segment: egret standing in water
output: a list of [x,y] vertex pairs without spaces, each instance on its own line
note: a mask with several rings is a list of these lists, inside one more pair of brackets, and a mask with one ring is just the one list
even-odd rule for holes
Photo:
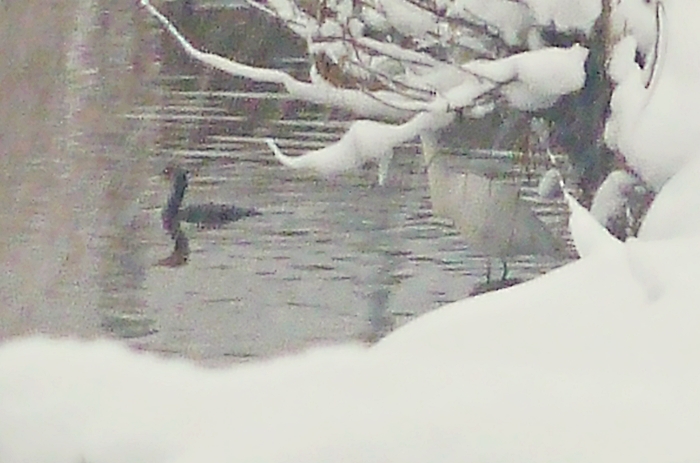
[[[508,279],[507,259],[523,255],[544,255],[563,258],[566,248],[564,242],[553,234],[531,209],[527,202],[520,198],[520,185],[512,180],[498,178],[498,171],[489,160],[467,161],[465,171],[457,171],[450,161],[451,156],[440,156],[437,140],[432,132],[421,136],[429,182],[432,205],[435,214],[453,221],[455,226],[472,249],[488,258],[485,291],[510,286],[520,280]],[[502,262],[503,270],[500,280],[492,283],[490,258],[497,258]]]

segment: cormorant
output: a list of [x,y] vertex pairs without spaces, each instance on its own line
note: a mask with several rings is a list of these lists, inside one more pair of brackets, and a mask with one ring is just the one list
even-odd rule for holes
[[245,217],[261,215],[257,210],[250,208],[243,208],[232,205],[210,203],[189,205],[185,207],[181,207],[188,184],[188,171],[178,166],[170,165],[162,171],[171,181],[171,194],[165,207],[162,212],[162,220],[164,229],[169,232],[172,238],[176,239],[180,222],[194,223],[201,227],[214,227],[230,222],[236,221]]

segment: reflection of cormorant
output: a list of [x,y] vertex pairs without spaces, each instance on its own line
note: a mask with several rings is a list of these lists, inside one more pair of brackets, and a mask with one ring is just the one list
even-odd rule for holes
[[184,265],[187,263],[190,251],[188,239],[178,225],[173,234],[173,236],[175,243],[173,251],[170,256],[167,257],[158,261],[157,265],[162,266],[175,267]]
[[217,204],[212,203],[191,205],[181,208],[181,206],[188,183],[188,171],[178,166],[167,166],[162,173],[171,179],[171,194],[165,207],[162,212],[163,227],[175,239],[180,227],[180,222],[194,223],[201,227],[221,225],[228,222],[236,221],[245,217],[260,215],[256,209],[241,208],[233,205]]

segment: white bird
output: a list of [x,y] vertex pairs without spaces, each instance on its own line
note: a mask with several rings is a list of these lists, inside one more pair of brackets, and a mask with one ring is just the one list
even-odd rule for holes
[[[460,171],[450,164],[452,156],[439,156],[434,134],[426,133],[421,136],[429,181],[431,198],[434,214],[451,220],[470,246],[482,255],[500,259],[503,264],[502,281],[507,279],[507,259],[521,255],[545,255],[557,257],[564,257],[566,248],[563,240],[555,236],[531,209],[527,202],[520,197],[520,185],[514,181],[487,174],[495,172],[487,165],[466,164],[466,170]],[[490,262],[487,269],[487,281],[490,280]],[[496,160],[494,165],[501,162]]]

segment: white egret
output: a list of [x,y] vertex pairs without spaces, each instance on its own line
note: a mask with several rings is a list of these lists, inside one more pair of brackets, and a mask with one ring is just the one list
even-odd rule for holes
[[542,177],[538,185],[538,195],[544,199],[553,199],[562,195],[563,193],[561,185],[561,176],[557,168],[550,168]]
[[[466,162],[462,159],[460,168],[454,165],[454,156],[440,156],[434,133],[424,133],[421,137],[429,181],[433,212],[452,221],[472,249],[486,257],[494,257],[501,260],[504,268],[499,286],[507,286],[507,259],[521,255],[545,255],[564,258],[566,246],[563,240],[555,236],[535,214],[527,202],[520,197],[520,186],[516,181],[498,175],[504,173],[503,166],[498,167],[499,161],[492,162]],[[490,284],[490,261],[487,268],[487,284]]]

